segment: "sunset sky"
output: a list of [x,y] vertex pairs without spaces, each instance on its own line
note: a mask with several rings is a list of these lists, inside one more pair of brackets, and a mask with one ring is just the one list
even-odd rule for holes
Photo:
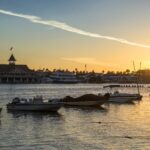
[[78,68],[80,70],[84,70],[85,63],[88,71],[94,70],[98,72],[105,70],[125,70],[128,68],[132,70],[132,63],[134,59],[137,68],[138,70],[140,62],[142,62],[142,68],[150,68],[150,0],[0,0],[0,63],[7,63],[8,58],[12,52],[9,50],[12,45],[14,48],[13,52],[17,60],[17,64],[27,64],[30,68],[37,69],[47,68],[52,69],[65,69],[74,70],[74,68]]

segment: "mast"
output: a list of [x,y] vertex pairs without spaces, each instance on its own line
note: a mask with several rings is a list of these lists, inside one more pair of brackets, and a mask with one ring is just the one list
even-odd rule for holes
[[87,71],[87,65],[85,63],[85,74]]
[[[139,95],[140,93],[139,84],[139,80],[138,71],[136,76],[136,73],[135,73],[136,77],[136,81],[138,82],[136,82],[137,86],[137,91]],[[136,71],[136,70],[134,61],[133,60],[133,64],[134,72],[137,72]],[[141,68],[141,64],[140,62],[140,66]]]

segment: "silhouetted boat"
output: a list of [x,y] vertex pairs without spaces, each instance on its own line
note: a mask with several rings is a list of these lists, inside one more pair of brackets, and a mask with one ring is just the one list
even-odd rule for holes
[[75,98],[68,96],[67,96],[63,99],[62,100],[63,104],[66,106],[99,106],[107,102],[109,97],[109,94],[107,94],[103,96],[99,96],[92,94],[85,94],[85,95]]
[[26,100],[28,99],[21,99],[17,97],[12,100],[12,102],[7,104],[7,109],[13,111],[11,110],[16,111],[47,111],[51,112],[50,111],[54,112],[58,110],[62,105],[61,103],[53,101],[50,101],[44,102],[42,97],[40,96],[36,96],[38,97],[34,97],[33,99]]
[[2,108],[0,108],[0,113],[2,110]]

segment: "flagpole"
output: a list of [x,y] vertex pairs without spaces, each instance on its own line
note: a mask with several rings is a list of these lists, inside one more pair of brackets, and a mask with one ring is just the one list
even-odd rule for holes
[[9,50],[12,51],[13,50],[13,46],[11,46]]
[[85,74],[87,71],[87,65],[85,63]]

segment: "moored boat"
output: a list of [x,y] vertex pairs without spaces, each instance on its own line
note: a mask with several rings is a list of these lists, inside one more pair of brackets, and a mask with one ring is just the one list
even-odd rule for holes
[[86,107],[93,106],[99,106],[107,102],[109,97],[109,95],[107,94],[103,96],[99,96],[92,94],[85,94],[85,95],[75,98],[68,96],[67,96],[63,99],[62,100],[63,104],[66,106],[88,106]]
[[0,108],[0,113],[2,110],[2,108]]
[[52,101],[46,101],[48,102],[43,101],[43,100],[42,96],[37,96],[32,99],[26,100],[28,99],[22,99],[17,97],[12,100],[12,102],[7,104],[7,110],[16,111],[45,111],[52,112],[50,111],[54,112],[58,111],[58,110],[62,105],[63,104],[58,102]]
[[129,103],[137,100],[141,100],[142,99],[142,95],[138,94],[123,93],[121,93],[117,91],[115,92],[110,94],[109,101],[108,99],[109,102],[120,103]]

